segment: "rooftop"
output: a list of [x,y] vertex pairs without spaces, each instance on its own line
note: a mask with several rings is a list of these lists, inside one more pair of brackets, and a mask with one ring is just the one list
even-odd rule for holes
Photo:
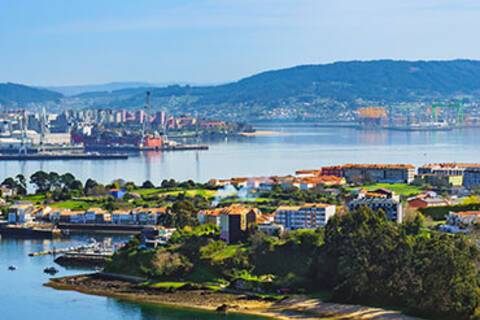
[[414,165],[410,164],[346,164],[342,166],[344,167],[342,168],[364,168],[383,169],[414,169],[415,167]]

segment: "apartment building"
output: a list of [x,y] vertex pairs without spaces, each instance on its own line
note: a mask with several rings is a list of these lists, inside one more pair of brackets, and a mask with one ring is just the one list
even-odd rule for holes
[[325,226],[330,218],[334,216],[336,212],[336,206],[334,205],[319,203],[313,203],[311,204],[307,204],[300,206],[280,206],[275,212],[275,223],[283,226],[286,230],[309,229],[314,229]]
[[366,182],[377,183],[409,183],[413,181],[415,176],[415,166],[408,164],[347,164],[343,166],[343,174],[348,183],[362,183]]

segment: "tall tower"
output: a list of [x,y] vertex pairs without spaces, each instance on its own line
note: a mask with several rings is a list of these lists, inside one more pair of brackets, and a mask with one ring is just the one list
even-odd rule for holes
[[147,90],[146,95],[146,102],[144,108],[144,112],[142,122],[142,133],[140,147],[143,147],[146,136],[150,128],[150,120],[151,96],[151,92]]

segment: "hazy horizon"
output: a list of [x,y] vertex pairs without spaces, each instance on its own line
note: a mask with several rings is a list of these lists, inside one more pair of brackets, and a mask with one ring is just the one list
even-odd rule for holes
[[470,0],[428,0],[422,1],[408,0],[397,3],[376,0],[356,1],[352,0],[328,1],[304,0],[265,0],[260,2],[251,0],[174,0],[167,2],[148,0],[134,2],[106,0],[100,2],[89,0],[78,2],[21,0],[0,2],[0,82],[11,82],[44,87],[103,84],[113,82],[125,82],[219,84],[238,80],[260,72],[309,64],[321,64],[339,61],[392,59],[397,60],[423,60],[480,59],[480,44],[474,41],[480,22],[477,18],[480,10],[480,4]]

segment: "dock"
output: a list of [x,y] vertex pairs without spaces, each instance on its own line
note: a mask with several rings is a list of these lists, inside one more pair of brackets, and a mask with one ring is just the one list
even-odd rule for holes
[[110,153],[111,154],[89,153],[39,153],[35,154],[0,154],[0,161],[15,161],[48,160],[119,160],[128,159],[128,155],[124,154]]
[[93,145],[85,146],[85,150],[89,151],[100,152],[133,152],[156,151],[160,152],[165,151],[185,151],[204,150],[208,150],[209,146],[205,144],[178,144],[176,145],[169,145],[158,147],[143,147],[132,145]]
[[96,243],[82,245],[75,247],[62,248],[56,249],[58,248],[52,248],[52,249],[35,252],[34,252],[27,254],[31,257],[41,256],[50,255],[54,255],[70,253],[83,251],[86,250],[95,248]]
[[0,226],[0,235],[3,237],[21,238],[36,239],[49,239],[61,236],[61,230],[54,228],[56,229],[49,228],[47,229],[31,227],[18,226],[14,225],[2,224]]

